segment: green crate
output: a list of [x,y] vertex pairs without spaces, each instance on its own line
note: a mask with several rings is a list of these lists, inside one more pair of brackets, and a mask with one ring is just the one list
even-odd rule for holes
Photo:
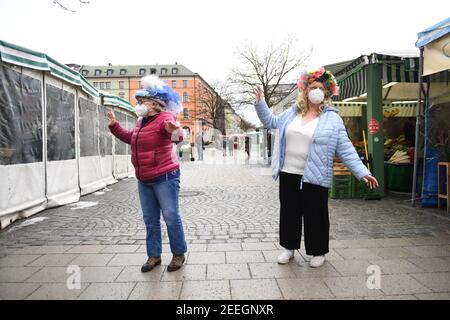
[[356,177],[353,177],[352,182],[352,198],[363,198],[367,195],[367,191],[368,189],[365,183],[356,179]]
[[352,176],[350,175],[334,175],[333,177],[331,186],[330,191],[330,197],[334,199],[346,199],[351,198],[352,194]]

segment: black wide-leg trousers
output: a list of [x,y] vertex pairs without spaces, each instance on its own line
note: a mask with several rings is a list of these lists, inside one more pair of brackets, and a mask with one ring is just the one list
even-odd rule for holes
[[328,200],[328,188],[303,182],[302,190],[300,190],[301,175],[280,172],[279,178],[280,220],[279,228],[280,240],[280,245],[287,249],[300,249],[302,230],[302,221],[304,225],[304,238],[306,254],[316,256],[325,254],[329,252],[329,223]]

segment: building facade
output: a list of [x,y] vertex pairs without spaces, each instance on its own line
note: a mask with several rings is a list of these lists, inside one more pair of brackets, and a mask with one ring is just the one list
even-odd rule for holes
[[202,104],[198,98],[198,93],[205,88],[208,90],[214,91],[206,81],[198,74],[193,72],[184,66],[178,63],[171,65],[119,65],[115,66],[111,65],[103,66],[81,66],[78,71],[87,79],[92,82],[97,89],[103,90],[129,101],[133,105],[137,104],[134,96],[135,92],[141,88],[141,80],[143,76],[154,74],[164,81],[178,93],[183,105],[183,111],[179,114],[177,119],[189,137],[186,141],[194,142],[195,138],[195,133],[199,131],[212,130],[212,128],[208,128],[198,119],[198,115],[202,113],[202,119],[206,116],[201,112]]

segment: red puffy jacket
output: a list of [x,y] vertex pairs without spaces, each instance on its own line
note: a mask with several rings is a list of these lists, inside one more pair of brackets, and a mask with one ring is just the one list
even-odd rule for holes
[[182,140],[182,136],[177,136],[175,141],[173,141],[172,135],[165,130],[164,125],[166,121],[176,122],[175,117],[169,112],[160,112],[142,126],[142,118],[139,118],[133,131],[130,131],[124,128],[117,122],[109,127],[112,134],[122,141],[131,145],[132,153],[132,163],[135,168],[136,178],[141,181],[147,181],[179,168],[179,165],[175,151],[173,149],[173,142],[178,142]]

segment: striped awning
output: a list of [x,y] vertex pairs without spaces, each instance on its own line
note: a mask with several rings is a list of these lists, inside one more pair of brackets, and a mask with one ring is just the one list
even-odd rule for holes
[[[32,69],[46,71],[56,77],[73,85],[81,87],[82,90],[91,96],[99,98],[101,95],[105,96],[105,94],[101,94],[95,87],[78,72],[57,61],[43,53],[38,52],[0,40],[0,60],[14,65],[23,66]],[[127,101],[112,95],[108,95],[107,101],[114,101],[115,105],[125,108],[134,112],[134,108]]]
[[135,111],[135,109],[131,106],[129,102],[117,96],[112,95],[105,93],[102,92],[101,95],[103,97],[103,101],[104,105],[117,106],[121,107],[130,111],[134,113]]
[[373,54],[369,56],[361,56],[345,67],[341,70],[337,71],[335,75],[340,87],[340,95],[333,100],[341,100],[353,97],[358,97],[366,93],[367,93],[367,66],[369,62],[382,64],[382,84],[384,85],[392,82],[405,83],[418,83],[418,75],[419,57],[402,57],[378,54]]
[[[417,103],[391,103],[387,104],[383,104],[383,113],[385,118],[394,117],[416,117],[416,113]],[[339,111],[339,115],[342,117],[362,117],[362,108],[366,108],[367,103],[363,102],[355,103],[337,102],[333,102],[333,106],[335,106]]]

